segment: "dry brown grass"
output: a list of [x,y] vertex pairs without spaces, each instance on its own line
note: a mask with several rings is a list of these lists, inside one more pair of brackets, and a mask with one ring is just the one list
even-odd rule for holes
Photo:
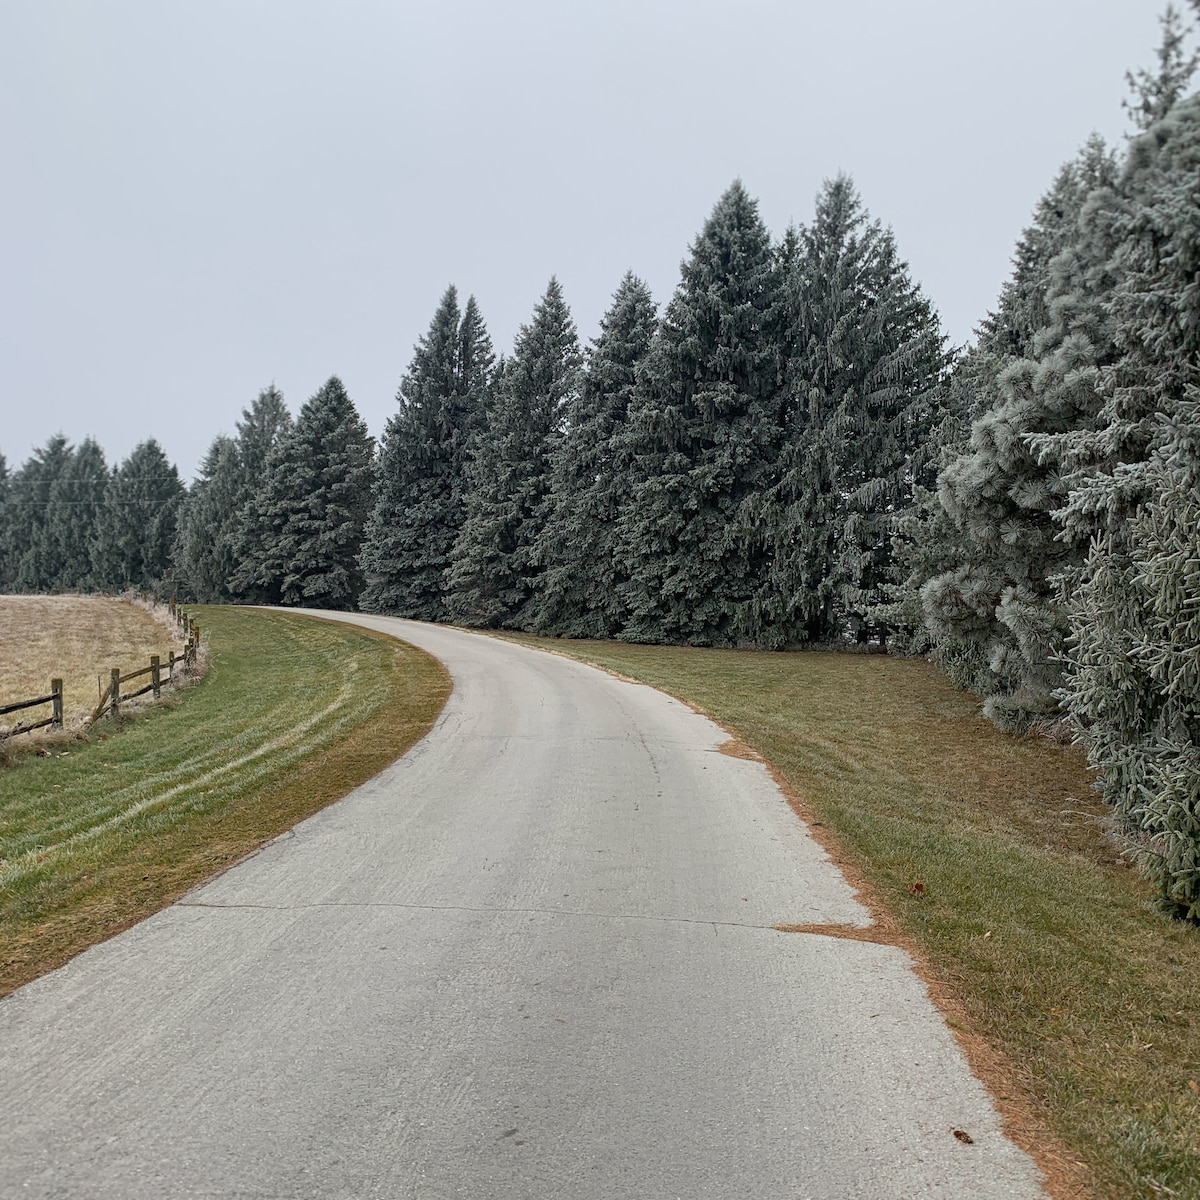
[[[165,665],[169,648],[181,650],[182,640],[146,607],[131,601],[99,596],[65,595],[0,596],[0,705],[47,694],[51,678],[63,678],[66,724],[80,723],[94,709],[99,697],[98,676],[106,687],[112,667],[119,667],[123,673],[147,665],[152,654],[160,654]],[[13,714],[0,722],[15,723],[22,714]],[[50,712],[35,709],[39,719]]]

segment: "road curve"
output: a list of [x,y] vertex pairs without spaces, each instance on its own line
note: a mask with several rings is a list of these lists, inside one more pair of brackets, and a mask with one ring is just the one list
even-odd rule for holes
[[440,657],[453,675],[454,692],[431,734],[384,773],[176,904],[0,1001],[0,1197],[161,1197],[526,1200],[544,1198],[871,1200],[1042,1197],[1034,1165],[1000,1134],[996,1114],[900,950],[874,943],[774,931],[775,924],[869,922],[844,880],[806,833],[761,765],[719,753],[724,733],[677,701],[564,658],[449,629],[359,615],[341,618],[400,636]]

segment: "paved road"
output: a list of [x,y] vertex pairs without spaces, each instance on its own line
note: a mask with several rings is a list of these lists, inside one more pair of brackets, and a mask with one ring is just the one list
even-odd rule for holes
[[177,904],[0,1002],[0,1195],[27,1197],[443,1198],[873,1200],[1041,1197],[1033,1165],[998,1133],[996,1115],[900,951],[882,945],[772,930],[777,923],[868,923],[849,888],[796,820],[761,765],[717,753],[723,732],[676,701],[565,659],[442,628],[357,616],[358,623],[400,634],[445,661],[455,690],[433,733],[389,770]]

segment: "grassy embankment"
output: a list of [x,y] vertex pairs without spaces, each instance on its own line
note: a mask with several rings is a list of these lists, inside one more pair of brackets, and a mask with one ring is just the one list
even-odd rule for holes
[[197,610],[212,659],[204,682],[165,703],[94,725],[87,740],[58,748],[52,754],[0,771],[0,996],[154,911],[191,886],[341,796],[398,757],[428,729],[449,693],[449,677],[435,660],[390,638],[352,627],[291,614],[229,608]]
[[915,949],[939,998],[980,1074],[991,1084],[1016,1139],[1036,1152],[1058,1196],[1200,1198],[1200,929],[1170,922],[1153,911],[1152,894],[1120,860],[1079,751],[1031,736],[1017,738],[1000,733],[978,715],[978,704],[922,661],[813,652],[778,654],[521,639],[584,660],[674,694],[710,715],[769,761],[828,847],[873,900],[882,934]]

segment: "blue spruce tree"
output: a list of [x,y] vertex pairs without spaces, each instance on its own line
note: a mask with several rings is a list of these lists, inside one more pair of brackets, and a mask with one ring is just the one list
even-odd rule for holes
[[139,444],[117,468],[109,479],[91,547],[92,574],[98,587],[110,589],[134,588],[158,589],[171,573],[171,550],[175,539],[178,511],[185,492],[177,470],[153,438]]
[[295,424],[269,457],[262,486],[242,511],[235,543],[240,561],[231,582],[237,591],[255,593],[271,603],[329,608],[353,608],[363,584],[358,562],[370,500],[373,442],[340,380],[334,375],[301,409]]
[[578,383],[580,355],[576,330],[557,279],[552,278],[528,325],[521,326],[512,355],[499,374],[485,432],[480,436],[470,470],[466,517],[454,544],[448,573],[446,602],[452,619],[473,626],[522,628],[533,622],[541,569],[538,551],[540,534],[547,517],[551,494],[553,464],[567,406],[571,405]]
[[460,317],[455,288],[445,292],[426,335],[420,339],[398,395],[399,410],[387,424],[378,461],[372,512],[367,527],[360,565],[367,582],[361,601],[363,609],[434,621],[446,620],[445,581],[451,551],[466,517],[467,469],[486,411],[494,364],[492,346],[473,296]]
[[612,305],[602,319],[600,334],[590,348],[577,395],[567,403],[565,430],[555,456],[549,515],[541,534],[538,559],[543,568],[531,622],[538,631],[574,637],[613,637],[622,629],[626,616],[620,595],[626,579],[617,562],[617,521],[629,502],[629,460],[625,451],[628,414],[635,396],[638,372],[651,344],[656,325],[656,309],[646,284],[628,272],[614,295]]
[[781,314],[777,262],[756,204],[738,181],[721,197],[681,267],[681,280],[639,372],[638,396],[629,413],[624,451],[629,471],[629,497],[619,522],[618,566],[627,578],[619,590],[629,616],[621,637],[634,641],[726,645],[762,642],[764,629],[756,601],[765,564],[764,546],[745,520],[746,501],[764,487],[776,455],[780,372],[779,329]]

